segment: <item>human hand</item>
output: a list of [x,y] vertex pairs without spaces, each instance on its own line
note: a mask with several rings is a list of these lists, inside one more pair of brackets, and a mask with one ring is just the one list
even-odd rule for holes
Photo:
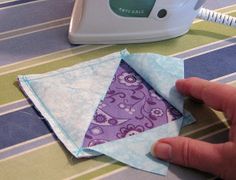
[[224,179],[236,179],[236,88],[230,86],[204,80],[197,78],[189,78],[185,80],[178,80],[176,83],[176,87],[179,92],[186,96],[190,96],[197,99],[201,100],[210,107],[223,112],[228,120],[231,126],[229,134],[229,141],[225,143],[219,144],[211,144],[206,142],[200,141],[185,137],[181,137],[165,138],[158,141],[153,145],[152,150],[152,154],[156,157],[170,162],[176,164],[197,169],[203,171],[211,173],[220,177]]

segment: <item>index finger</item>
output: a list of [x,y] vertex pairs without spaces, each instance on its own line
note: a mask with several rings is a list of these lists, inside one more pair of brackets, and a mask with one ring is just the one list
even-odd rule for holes
[[201,100],[207,105],[217,110],[221,110],[222,111],[226,114],[228,118],[232,120],[232,119],[236,118],[236,88],[235,88],[231,86],[214,82],[209,82],[209,81],[198,78],[187,78],[189,79],[182,80],[178,80],[176,83],[176,87],[178,91],[184,95],[189,96],[191,96],[197,99]]

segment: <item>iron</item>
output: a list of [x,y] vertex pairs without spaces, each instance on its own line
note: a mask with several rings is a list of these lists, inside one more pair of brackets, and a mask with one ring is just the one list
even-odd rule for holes
[[[210,12],[203,11],[202,6],[206,0],[76,0],[72,14],[69,31],[69,39],[72,44],[113,44],[136,43],[150,42],[164,40],[180,36],[188,32],[194,20],[197,16],[208,21]],[[215,18],[210,18],[216,22],[219,18]]]

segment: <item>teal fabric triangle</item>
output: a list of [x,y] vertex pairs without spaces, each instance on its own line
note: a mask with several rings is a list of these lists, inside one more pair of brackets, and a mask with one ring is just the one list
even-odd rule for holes
[[158,54],[149,53],[147,54],[124,54],[123,56],[125,60],[131,67],[135,69],[137,73],[143,77],[146,81],[148,83],[169,102],[176,107],[179,111],[183,112],[183,97],[176,91],[175,87],[175,83],[177,79],[183,79],[184,77],[184,61],[177,58],[165,56],[158,55]]
[[162,138],[168,137],[177,136],[181,126],[182,122],[182,118],[172,122],[150,130],[139,134],[118,140],[95,146],[88,148],[90,149],[99,152],[119,161],[129,165],[135,168],[143,170],[154,173],[157,173],[162,175],[166,175],[167,173],[169,163],[153,158],[150,153],[150,148],[154,142]]
[[56,71],[40,75],[25,75],[17,77],[23,90],[30,98],[33,102],[35,106],[41,113],[43,115],[64,145],[69,149],[72,154],[76,155],[81,146],[86,131],[93,117],[95,111],[99,103],[104,97],[116,71],[120,63],[121,57],[120,53],[115,53],[104,57],[83,63]]

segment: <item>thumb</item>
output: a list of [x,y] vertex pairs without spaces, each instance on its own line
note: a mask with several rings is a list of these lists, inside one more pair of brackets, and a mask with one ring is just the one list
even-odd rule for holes
[[169,161],[175,164],[182,165],[182,166],[194,168],[199,170],[215,174],[216,175],[221,175],[222,171],[223,158],[221,154],[223,144],[212,144],[184,137],[176,137],[172,138],[168,138],[162,139],[156,142],[153,146],[151,151],[153,155],[154,156],[161,159]]

